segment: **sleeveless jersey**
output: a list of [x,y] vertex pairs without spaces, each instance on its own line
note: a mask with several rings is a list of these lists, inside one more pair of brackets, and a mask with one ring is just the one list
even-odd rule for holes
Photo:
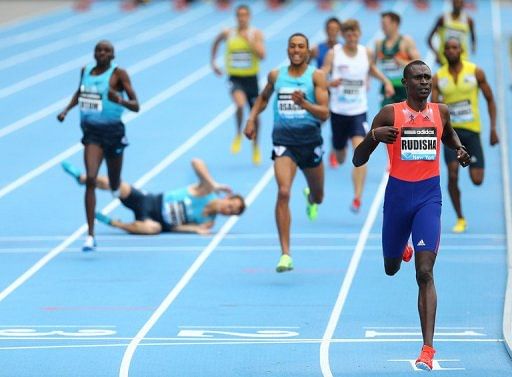
[[292,93],[297,90],[304,92],[305,99],[312,103],[316,103],[313,75],[316,69],[314,66],[309,65],[301,77],[294,77],[289,75],[288,70],[289,66],[284,66],[279,68],[278,75],[274,87],[276,94],[273,105],[274,113],[274,125],[272,135],[274,145],[283,145],[288,146],[314,144],[321,144],[320,120],[304,109],[293,102],[292,97]]
[[[91,72],[96,65],[95,63],[91,63],[84,68],[84,72],[80,83],[78,103],[79,104],[81,120],[90,124],[101,125],[119,121],[124,110],[124,107],[109,100],[108,96],[110,84],[110,79],[117,66],[116,64],[111,64],[110,68],[100,75],[91,75]],[[117,94],[122,95],[122,93]]]
[[469,41],[470,28],[467,13],[462,12],[457,20],[453,19],[451,13],[445,13],[443,17],[443,25],[439,28],[438,32],[440,40],[438,49],[441,63],[443,65],[447,63],[444,53],[444,46],[446,41],[451,38],[455,38],[460,41],[462,48],[462,52],[461,57],[463,60],[467,60],[469,56],[468,51],[469,46],[468,39]]
[[200,224],[215,220],[215,216],[204,216],[203,212],[208,203],[212,200],[219,198],[217,194],[213,192],[205,196],[197,197],[190,194],[188,186],[183,188],[165,192],[162,198],[162,216],[165,223],[170,226],[175,226],[192,223]]
[[[237,29],[230,29],[226,43],[225,62],[227,73],[231,76],[236,76],[240,77],[255,76],[259,71],[259,59],[252,50],[247,40],[239,35]],[[248,30],[249,37],[256,31],[252,28]]]
[[408,59],[407,55],[400,51],[400,44],[402,40],[402,36],[400,36],[394,45],[390,48],[386,47],[385,39],[382,41],[381,48],[377,52],[377,63],[378,67],[385,76],[390,80],[394,87],[402,87],[401,80],[403,76],[403,67],[395,59],[395,57],[399,57],[404,59]]
[[438,104],[428,103],[426,108],[421,112],[417,112],[411,109],[404,100],[404,102],[393,104],[394,114],[394,125],[399,131],[397,139],[393,144],[386,144],[388,152],[390,164],[390,176],[405,181],[414,182],[423,180],[437,176],[439,176],[439,164],[440,144],[443,131],[443,127]]
[[332,64],[331,81],[340,78],[343,80],[339,86],[330,88],[330,108],[332,112],[341,115],[358,115],[366,112],[368,108],[367,101],[367,86],[369,66],[369,62],[366,47],[359,45],[355,56],[350,56],[346,55],[341,44],[337,44],[333,48],[334,55]]
[[443,101],[449,108],[451,123],[454,128],[460,128],[479,133],[481,129],[478,94],[479,88],[476,76],[476,65],[467,61],[462,61],[463,67],[457,78],[456,84],[453,77],[450,73],[448,64],[443,65],[436,74],[438,81],[439,90]]
[[317,68],[319,68],[320,69],[323,65],[326,56],[330,48],[327,42],[323,42],[318,44],[317,49],[317,54],[316,58]]

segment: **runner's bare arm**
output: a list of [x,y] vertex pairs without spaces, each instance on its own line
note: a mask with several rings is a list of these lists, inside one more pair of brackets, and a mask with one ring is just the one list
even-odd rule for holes
[[[327,53],[324,60],[323,65],[321,69],[324,73],[326,78],[328,79],[331,74],[332,68],[332,63],[334,58],[334,54],[333,49],[330,49]],[[336,87],[340,85],[342,80],[343,79],[339,78],[331,81],[330,78],[327,83],[328,87]]]
[[443,129],[442,142],[450,148],[455,150],[457,154],[457,159],[461,166],[465,167],[469,165],[470,161],[470,156],[466,149],[462,144],[457,134],[451,125],[450,116],[448,108],[445,104],[439,104],[439,109],[443,125]]
[[439,93],[438,80],[437,74],[433,76],[432,81],[432,87],[431,98],[431,102],[437,103],[440,102],[440,97]]
[[369,160],[370,156],[376,148],[380,141],[389,144],[397,140],[398,130],[393,126],[394,122],[394,110],[392,105],[388,105],[383,107],[375,117],[373,121],[371,130],[365,137],[361,143],[355,148],[352,163],[357,167],[364,165]]
[[499,140],[496,129],[496,105],[492,91],[486,79],[485,73],[479,68],[477,68],[475,74],[478,84],[486,100],[487,104],[488,112],[490,120],[490,141],[491,147],[499,143]]
[[255,119],[266,107],[270,98],[273,93],[274,89],[274,85],[277,78],[278,72],[277,70],[272,70],[268,75],[267,82],[264,88],[260,94],[257,98],[253,107],[250,113],[245,127],[243,131],[247,138],[252,140],[256,135]]
[[314,116],[324,122],[329,117],[328,98],[327,82],[326,81],[324,72],[321,70],[316,70],[313,75],[313,80],[315,87],[315,94],[316,104],[310,101],[304,97],[304,93],[301,91],[295,91],[292,96],[292,98],[296,104],[300,106],[309,112]]
[[211,221],[206,223],[200,224],[185,224],[173,227],[172,230],[174,232],[191,233],[195,233],[204,235],[211,234],[211,227],[212,229],[214,223]]
[[431,50],[434,54],[436,57],[436,61],[439,62],[439,54],[433,44],[433,38],[434,36],[437,32],[440,27],[443,26],[443,18],[442,16],[437,19],[437,20],[428,37],[427,42]]
[[392,97],[395,93],[394,88],[391,82],[378,68],[374,61],[373,54],[371,50],[367,48],[367,52],[369,65],[369,74],[381,81],[384,86],[385,94],[386,97]]
[[[128,74],[124,69],[119,68],[115,70],[115,75],[112,76],[110,83],[109,96],[109,100],[113,101],[121,105],[134,112],[138,112],[140,108],[139,103],[134,90],[132,86],[130,78]],[[127,93],[128,101],[121,96],[114,90],[111,88],[115,88],[119,90],[123,90]]]
[[214,41],[212,45],[210,63],[213,70],[217,75],[221,75],[222,71],[218,67],[215,62],[218,49],[219,46],[222,41],[226,40],[229,31],[227,30],[223,30],[222,32],[218,34]]
[[473,19],[470,17],[468,17],[468,22],[470,30],[470,34],[472,47],[471,46],[473,55],[475,52],[476,54],[476,48],[477,44],[476,37],[475,27]]
[[191,162],[193,169],[200,181],[199,183],[199,187],[204,190],[205,193],[210,193],[213,191],[218,192],[222,192],[231,193],[231,189],[226,185],[220,184],[213,178],[208,169],[207,166],[203,160],[196,158],[194,158]]
[[84,73],[85,68],[82,68],[81,70],[79,86],[73,95],[70,101],[64,110],[58,114],[57,119],[61,122],[63,122],[67,114],[72,108],[78,104],[78,100],[79,96],[80,88],[81,81]]
[[265,49],[263,33],[259,30],[254,31],[254,38],[250,39],[249,42],[250,46],[252,50],[260,60],[261,60],[265,59],[266,53]]

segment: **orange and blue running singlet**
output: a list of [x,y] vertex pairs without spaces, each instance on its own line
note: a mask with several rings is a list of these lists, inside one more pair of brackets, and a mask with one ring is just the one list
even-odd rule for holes
[[383,254],[385,258],[400,258],[411,234],[414,248],[416,252],[427,251],[437,253],[439,245],[441,226],[440,221],[442,200],[439,176],[439,166],[440,146],[443,130],[443,126],[438,105],[429,102],[423,112],[416,112],[409,107],[405,101],[393,105],[394,111],[394,125],[399,131],[397,139],[394,143],[387,146],[390,163],[390,175],[385,192],[382,237]]

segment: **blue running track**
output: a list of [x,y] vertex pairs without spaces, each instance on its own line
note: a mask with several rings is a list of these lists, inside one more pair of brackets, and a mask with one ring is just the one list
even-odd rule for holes
[[[280,253],[273,215],[276,192],[270,157],[272,118],[270,106],[262,115],[263,165],[252,166],[250,144],[246,140],[238,156],[228,153],[234,132],[234,113],[225,79],[214,76],[208,64],[213,36],[234,22],[233,10],[218,11],[208,2],[198,2],[182,13],[171,9],[168,1],[156,1],[131,13],[120,12],[117,2],[96,2],[89,12],[59,11],[0,28],[0,209],[0,376],[227,377],[298,376],[409,376],[420,372],[412,365],[421,347],[414,266],[408,263],[393,279],[384,275],[380,243],[382,188],[385,181],[386,154],[382,146],[370,162],[361,214],[348,211],[352,196],[351,167],[348,163],[335,170],[326,167],[326,194],[316,222],[308,222],[301,193],[305,180],[298,174],[292,193],[292,249],[296,270],[281,275],[273,272]],[[150,237],[132,236],[97,223],[98,252],[84,255],[80,250],[85,235],[83,189],[62,172],[60,164],[64,159],[83,167],[77,111],[73,110],[62,125],[55,116],[66,105],[78,83],[80,67],[92,60],[94,44],[105,37],[115,44],[117,63],[128,70],[142,106],[139,114],[125,114],[130,147],[126,149],[123,179],[155,193],[189,184],[195,179],[189,163],[193,157],[203,158],[218,181],[227,183],[248,198],[249,206],[244,216],[218,220],[212,236],[165,234]],[[458,236],[450,232],[456,218],[446,191],[446,170],[442,171],[444,201],[441,246],[435,272],[438,295],[435,372],[447,377],[503,377],[512,375],[512,365],[502,328],[507,279],[507,220],[510,216],[509,161],[512,157],[506,141],[493,149],[489,147],[487,108],[482,97],[481,106],[484,122],[482,136],[486,157],[486,177],[482,187],[473,187],[465,170],[461,175],[463,203],[469,226],[467,232]],[[293,0],[278,10],[269,10],[262,1],[252,1],[253,22],[266,36],[267,58],[262,65],[262,80],[268,71],[286,61],[286,39],[296,30],[307,34],[313,43],[322,39],[324,22],[330,15],[360,20],[365,44],[379,35],[380,11],[392,8],[403,15],[402,31],[412,36],[429,63],[425,39],[436,17],[447,7],[445,1],[432,1],[428,10],[419,10],[408,0],[382,1],[378,10],[367,9],[360,1],[337,2],[332,12],[318,10],[315,2]],[[490,1],[477,1],[477,9],[469,11],[476,21],[479,51],[471,59],[484,69],[496,95],[502,125],[512,124],[511,70],[508,42],[512,32],[512,6]],[[129,221],[132,213],[113,202],[110,194],[98,192],[98,208]],[[372,80],[369,118],[378,111],[378,83]],[[324,126],[324,137],[329,140],[329,128]]]

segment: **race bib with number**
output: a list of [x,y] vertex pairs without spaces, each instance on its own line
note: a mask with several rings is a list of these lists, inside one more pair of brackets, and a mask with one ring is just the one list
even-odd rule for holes
[[339,98],[338,96],[340,102],[348,103],[352,103],[361,102],[363,99],[364,91],[363,93],[364,87],[364,80],[352,80],[342,79],[342,83],[338,88]]
[[187,223],[188,221],[186,208],[188,204],[184,201],[180,201],[176,202],[172,202],[168,204],[169,216],[169,224],[176,226],[182,225]]
[[464,100],[458,102],[447,104],[450,114],[451,122],[456,123],[470,122],[474,120],[474,115],[472,109],[470,100]]
[[292,100],[292,96],[293,92],[297,90],[297,88],[281,88],[277,95],[277,107],[279,115],[285,118],[293,118],[304,117],[307,113],[305,109],[298,105]]
[[90,112],[102,112],[102,98],[100,94],[96,93],[80,92],[79,96],[78,101],[80,108],[80,110]]
[[423,160],[432,161],[436,159],[437,143],[437,130],[433,127],[403,127],[401,130],[401,160],[408,161],[412,161]]
[[465,32],[457,29],[446,28],[445,35],[445,40],[449,40],[450,38],[454,38],[458,40],[462,43],[465,37]]
[[249,52],[233,52],[230,56],[230,65],[232,68],[243,69],[251,68],[252,66],[252,54]]
[[380,66],[381,71],[384,73],[387,78],[395,84],[396,82],[400,82],[403,75],[403,70],[401,66],[395,61],[396,60],[392,58],[390,59],[382,59]]

